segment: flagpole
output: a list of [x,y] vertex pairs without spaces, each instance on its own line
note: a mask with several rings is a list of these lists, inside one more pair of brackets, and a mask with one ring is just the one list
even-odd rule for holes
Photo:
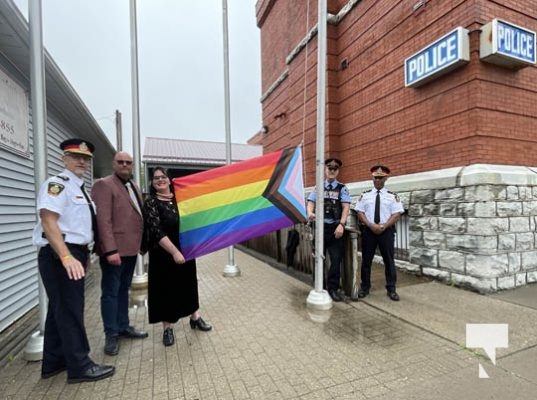
[[[39,192],[41,183],[46,179],[48,174],[47,157],[47,141],[46,128],[47,122],[44,57],[42,23],[42,7],[41,0],[29,1],[30,66],[32,121],[34,156],[34,173],[35,193]],[[39,330],[32,334],[24,350],[24,359],[28,361],[35,361],[42,360],[44,343],[44,334],[48,303],[48,299],[39,273],[37,271],[39,300],[39,316],[40,321]]]
[[[226,161],[227,166],[231,164],[231,139],[230,116],[230,100],[229,77],[229,63],[228,40],[228,27],[227,4],[227,0],[222,0],[223,40],[224,66],[224,85],[225,107],[225,127]],[[240,275],[240,270],[235,263],[234,256],[234,246],[228,246],[228,263],[224,268],[223,275],[226,277],[234,277]]]
[[[139,108],[138,63],[137,28],[136,0],[130,0],[130,25],[131,47],[131,79],[132,101],[132,130],[133,152],[133,162],[134,180],[141,188],[141,180],[140,167],[141,163],[140,148],[140,129]],[[144,270],[143,259],[141,255],[138,255],[135,269],[132,281],[133,288],[141,289],[147,287],[148,277]]]
[[318,0],[318,35],[317,33],[318,47],[317,80],[317,108],[316,151],[316,192],[315,213],[316,217],[315,230],[315,261],[316,259],[314,289],[310,291],[307,300],[307,305],[312,308],[318,310],[327,310],[331,309],[333,304],[331,299],[326,290],[323,290],[324,258],[324,165],[325,138],[326,76],[326,52],[327,4],[326,0]]

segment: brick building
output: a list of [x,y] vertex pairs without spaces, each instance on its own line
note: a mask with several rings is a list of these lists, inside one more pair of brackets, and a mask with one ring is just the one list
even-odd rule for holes
[[[535,65],[535,31],[537,27],[537,1],[436,0],[328,0],[327,57],[326,154],[341,158],[345,164],[339,178],[348,184],[354,197],[370,186],[369,167],[377,163],[389,165],[394,173],[386,185],[400,193],[408,212],[408,231],[398,233],[407,236],[410,267],[441,279],[482,291],[505,289],[537,281],[537,171],[535,157],[537,150],[537,69]],[[263,133],[259,141],[267,153],[291,145],[303,144],[307,187],[315,184],[317,33],[317,0],[258,0],[256,7],[257,22],[261,32]],[[449,57],[450,45],[441,41],[455,30],[460,33],[457,46],[466,47],[467,56],[444,68],[440,65]],[[418,84],[411,84],[407,79],[414,57],[422,62],[421,69],[434,71]],[[500,49],[512,51],[485,59],[483,46],[497,41]],[[501,36],[503,23],[514,31],[506,38]]]

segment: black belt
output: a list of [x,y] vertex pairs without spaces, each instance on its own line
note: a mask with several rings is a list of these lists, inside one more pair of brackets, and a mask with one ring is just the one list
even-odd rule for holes
[[[85,251],[90,251],[89,245],[76,244],[70,243],[65,243],[67,247],[69,247],[80,250]],[[47,245],[43,247],[51,247],[50,244],[47,244]]]
[[66,243],[67,246],[70,247],[81,250],[85,251],[89,251],[90,250],[88,245],[75,244],[71,243]]

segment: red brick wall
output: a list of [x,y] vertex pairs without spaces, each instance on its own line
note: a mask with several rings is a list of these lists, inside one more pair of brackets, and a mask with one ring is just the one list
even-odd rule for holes
[[[344,163],[341,179],[347,182],[367,179],[370,165],[384,162],[398,175],[478,163],[518,165],[536,165],[537,141],[537,67],[530,67],[514,71],[479,61],[479,28],[493,18],[500,18],[532,30],[537,31],[537,1],[475,0],[429,1],[417,12],[412,9],[415,2],[390,0],[363,0],[336,26],[328,25],[327,63],[326,154],[340,157]],[[306,185],[313,185],[315,165],[317,44],[315,37],[289,65],[285,65],[285,58],[307,33],[305,1],[275,0],[261,24],[263,91],[267,90],[285,70],[290,70],[287,79],[263,101],[263,123],[270,128],[262,143],[266,152],[304,143]],[[404,88],[404,60],[458,26],[462,26],[470,31],[471,60],[469,64],[418,88]],[[309,0],[309,27],[317,23],[317,1]],[[329,9],[335,14],[346,1],[329,1]],[[339,66],[345,58],[349,68],[343,69]],[[307,72],[304,76],[307,55]]]

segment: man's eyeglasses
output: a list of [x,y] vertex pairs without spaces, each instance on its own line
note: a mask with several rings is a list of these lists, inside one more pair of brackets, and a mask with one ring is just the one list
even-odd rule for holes
[[386,177],[380,176],[375,176],[374,179],[377,180],[381,180],[385,178]]
[[160,175],[158,176],[153,176],[153,179],[154,181],[165,180],[169,177],[165,175]]
[[132,165],[133,161],[127,160],[117,160],[115,161],[117,164],[126,165]]
[[328,170],[333,171],[337,171],[339,168],[339,166],[327,166]]

